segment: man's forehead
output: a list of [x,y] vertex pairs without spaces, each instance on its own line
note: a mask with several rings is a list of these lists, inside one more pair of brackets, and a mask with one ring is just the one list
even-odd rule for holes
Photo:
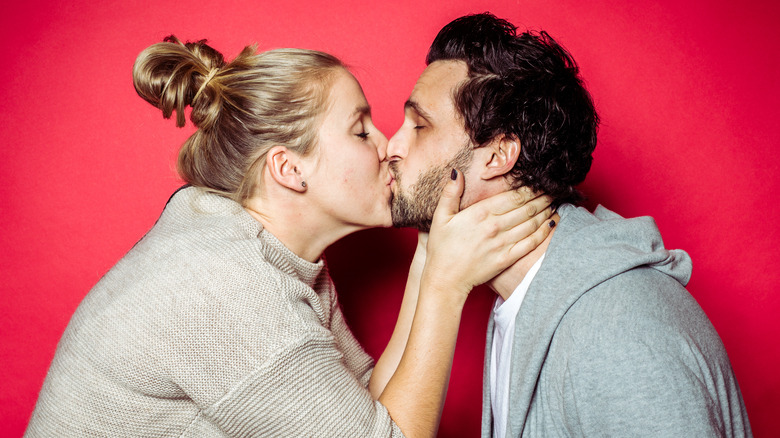
[[432,62],[423,72],[414,86],[409,100],[419,106],[423,110],[434,113],[444,110],[450,112],[454,107],[452,100],[455,88],[462,82],[468,78],[468,68],[465,62],[457,60],[445,60]]

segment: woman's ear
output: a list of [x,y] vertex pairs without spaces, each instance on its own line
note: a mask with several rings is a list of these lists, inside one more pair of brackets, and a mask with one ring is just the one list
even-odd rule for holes
[[306,192],[306,187],[305,176],[301,173],[300,157],[289,149],[283,146],[274,146],[268,152],[266,156],[266,167],[271,177],[279,184],[297,192]]
[[482,180],[488,180],[499,176],[503,176],[510,172],[518,159],[521,147],[519,140],[505,135],[501,135],[485,146],[486,157],[484,161],[484,166],[481,173]]

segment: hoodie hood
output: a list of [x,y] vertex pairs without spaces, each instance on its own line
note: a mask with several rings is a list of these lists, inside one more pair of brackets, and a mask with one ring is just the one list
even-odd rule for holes
[[566,265],[565,273],[557,271],[563,282],[570,284],[575,280],[572,276],[588,278],[581,287],[589,288],[616,275],[638,267],[648,267],[659,271],[677,280],[684,287],[690,279],[692,268],[691,260],[687,253],[681,250],[667,250],[664,246],[660,233],[653,218],[648,216],[627,219],[599,205],[592,214],[583,208],[565,204],[559,208],[560,226],[553,237],[548,252]]

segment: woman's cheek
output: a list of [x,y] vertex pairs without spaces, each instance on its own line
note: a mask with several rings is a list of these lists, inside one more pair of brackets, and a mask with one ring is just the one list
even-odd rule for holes
[[348,168],[343,170],[342,175],[342,179],[343,183],[348,184],[352,180],[352,176],[354,173],[354,169],[350,168]]

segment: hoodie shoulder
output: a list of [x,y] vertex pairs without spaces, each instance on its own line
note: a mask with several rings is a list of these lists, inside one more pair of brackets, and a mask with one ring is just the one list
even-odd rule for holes
[[604,433],[614,436],[632,436],[645,434],[671,436],[682,430],[693,436],[722,436],[731,419],[722,414],[733,410],[728,404],[739,392],[726,352],[714,328],[692,296],[675,280],[651,268],[638,268],[612,278],[583,294],[563,317],[552,339],[541,378],[544,384],[539,392],[548,404],[576,404],[577,399],[589,401],[569,411],[577,413],[565,418],[581,429],[583,435]]
[[592,214],[583,208],[566,204],[559,208],[561,220],[548,250],[550,254],[575,268],[572,274],[598,278],[602,281],[621,273],[639,267],[650,267],[674,279],[684,286],[689,282],[692,270],[692,263],[688,254],[682,250],[669,250],[665,248],[661,235],[653,218],[649,216],[625,218],[599,205]]

